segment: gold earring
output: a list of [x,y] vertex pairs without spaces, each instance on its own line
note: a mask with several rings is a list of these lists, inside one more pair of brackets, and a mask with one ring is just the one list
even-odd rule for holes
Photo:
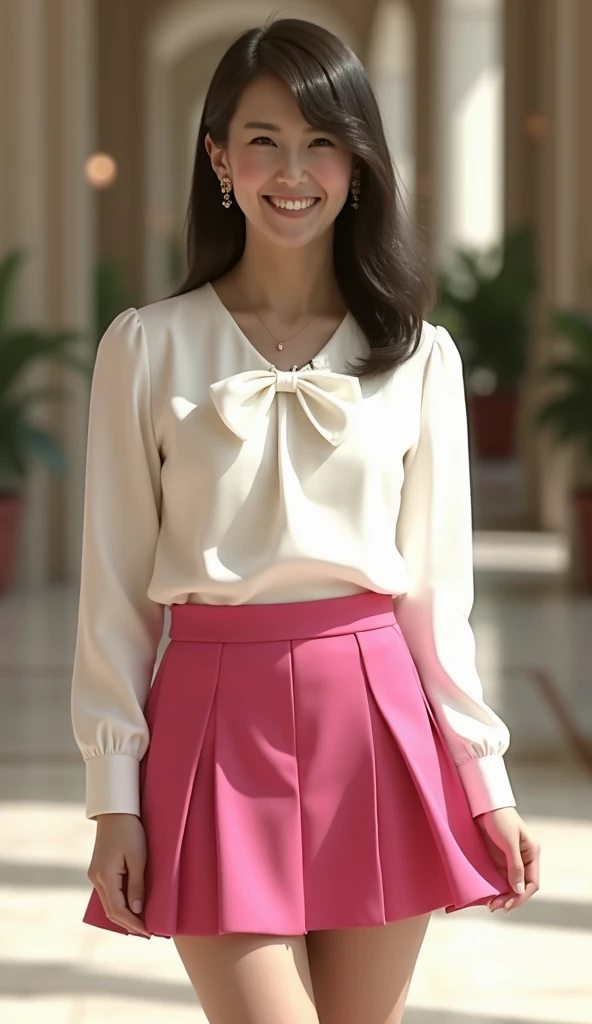
[[226,176],[220,181],[221,189],[223,194],[222,203],[223,206],[228,209],[232,205],[232,200],[230,197],[230,193],[232,186],[231,180]]
[[360,180],[356,178],[351,183],[352,200],[350,205],[357,210],[359,205],[360,187]]

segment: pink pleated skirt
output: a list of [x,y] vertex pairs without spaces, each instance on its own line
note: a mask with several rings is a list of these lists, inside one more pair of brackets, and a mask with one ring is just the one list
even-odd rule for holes
[[[314,930],[378,925],[444,908],[448,912],[485,903],[510,887],[493,862],[470,808],[457,770],[427,700],[414,663],[395,617],[392,596],[366,591],[352,596],[296,603],[226,606],[189,604],[172,606],[169,640],[144,708],[152,739],[140,767],[141,815],[148,842],[143,922],[152,936],[211,935],[239,932],[295,935]],[[83,921],[89,925],[129,934],[105,916],[97,891],[93,890]]]

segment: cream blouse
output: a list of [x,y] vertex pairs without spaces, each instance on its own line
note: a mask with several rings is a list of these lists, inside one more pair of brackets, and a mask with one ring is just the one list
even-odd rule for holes
[[191,292],[121,312],[107,329],[98,347],[90,397],[79,613],[72,683],[72,717],[75,737],[86,764],[88,818],[112,811],[139,814],[139,762],[148,748],[149,734],[143,712],[163,631],[165,605],[190,602],[226,605],[318,600],[371,590],[394,595],[396,616],[462,780],[473,815],[515,803],[503,756],[509,745],[509,729],[485,703],[475,664],[475,641],[469,622],[473,601],[472,524],[466,410],[461,357],[447,330],[425,323],[418,351],[401,367],[381,382],[362,380],[346,372],[346,363],[367,352],[367,340],[350,312],[312,363],[296,371],[278,371],[255,349],[209,283]]

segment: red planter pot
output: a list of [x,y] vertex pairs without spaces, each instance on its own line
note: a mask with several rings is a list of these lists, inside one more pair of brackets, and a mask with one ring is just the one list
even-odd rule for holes
[[482,458],[506,458],[515,454],[517,442],[518,389],[496,391],[488,395],[482,395],[471,393],[468,397],[469,420],[471,431],[471,444],[476,455]]
[[23,518],[25,501],[21,494],[0,495],[0,594],[6,593],[12,586],[14,582],[19,545],[21,526]]

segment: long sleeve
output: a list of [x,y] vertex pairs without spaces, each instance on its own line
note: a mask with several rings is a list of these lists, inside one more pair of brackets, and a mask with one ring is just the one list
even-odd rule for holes
[[473,815],[516,804],[503,757],[511,739],[507,727],[483,701],[483,689],[475,666],[475,639],[469,621],[474,599],[471,493],[467,417],[461,356],[448,331],[438,326],[425,366],[419,440],[405,455],[403,488],[397,528],[397,546],[404,559],[408,578],[408,591],[395,600],[395,614],[417,668],[423,687],[460,775]]
[[101,813],[118,812],[139,814],[139,765],[150,740],[143,710],[164,625],[164,606],[151,601],[146,594],[152,576],[160,522],[160,458],[152,423],[148,357],[142,324],[136,309],[128,309],[115,318],[99,342],[91,387],[87,442],[80,597],[71,694],[72,721],[75,738],[86,764],[86,817],[92,818]]

